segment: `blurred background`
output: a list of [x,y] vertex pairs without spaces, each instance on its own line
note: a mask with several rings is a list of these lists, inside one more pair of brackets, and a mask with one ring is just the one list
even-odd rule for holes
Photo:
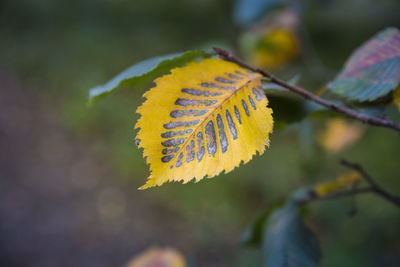
[[[269,69],[286,80],[300,74],[299,84],[315,91],[323,87],[340,69],[353,50],[377,32],[389,26],[400,27],[400,2],[395,0],[329,0],[295,1],[295,11],[282,5],[279,9],[266,7],[255,23],[247,18],[254,12],[246,1],[214,0],[134,0],[0,0],[0,266],[97,266],[126,266],[131,259],[151,247],[175,248],[190,266],[259,266],[261,261],[260,249],[240,246],[240,237],[248,225],[270,205],[286,198],[298,188],[333,179],[346,170],[337,163],[342,158],[362,163],[381,185],[396,194],[400,194],[400,136],[388,129],[367,127],[344,119],[322,120],[315,118],[301,121],[293,101],[283,102],[275,112],[277,121],[270,148],[261,156],[231,173],[197,183],[170,184],[144,191],[137,190],[145,181],[150,171],[134,141],[135,110],[143,100],[140,96],[153,84],[119,91],[90,108],[86,106],[88,89],[105,82],[130,65],[150,57],[187,50],[219,46],[230,49],[254,64]],[[348,213],[352,206],[352,199],[312,203],[306,221],[319,238],[323,253],[322,266],[400,266],[400,212],[396,207],[373,195],[362,195],[356,201],[358,213],[351,218]],[[341,130],[332,134],[332,128]]]

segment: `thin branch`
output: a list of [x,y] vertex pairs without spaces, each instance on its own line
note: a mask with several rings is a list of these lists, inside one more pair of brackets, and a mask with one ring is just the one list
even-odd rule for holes
[[[220,48],[214,48],[214,50],[218,55],[226,60],[233,62],[247,69],[260,74],[271,82],[281,86],[309,100],[352,118],[368,124],[392,129],[396,131],[400,132],[400,125],[388,119],[383,119],[369,116],[344,106],[340,106],[336,104],[317,96],[310,92],[298,86],[292,85],[282,80],[263,70],[254,67],[241,60],[231,53]],[[314,200],[332,199],[349,196],[353,196],[359,194],[372,192],[379,195],[385,199],[400,207],[400,197],[395,196],[382,189],[360,165],[343,160],[340,163],[357,171],[361,174],[369,185],[369,187],[361,188],[354,188],[344,191],[335,192],[322,197],[315,194],[311,190],[309,197],[302,201],[307,202]]]
[[300,87],[295,85],[291,85],[284,81],[263,70],[256,68],[241,60],[231,53],[227,51],[220,48],[213,48],[218,55],[226,60],[233,62],[241,66],[254,72],[256,72],[269,79],[271,82],[281,86],[309,100],[319,104],[328,108],[329,109],[368,124],[392,129],[396,131],[400,132],[400,125],[388,119],[385,119],[373,117],[367,115],[356,111],[347,107],[338,105],[322,98]]
[[327,194],[322,196],[318,194],[313,190],[309,190],[305,196],[303,196],[297,200],[300,203],[308,203],[317,200],[327,200],[336,199],[344,197],[350,197],[361,194],[368,193],[373,193],[378,195],[384,199],[399,207],[400,207],[400,197],[392,195],[386,191],[374,181],[370,175],[358,164],[349,162],[345,160],[341,160],[340,163],[345,166],[350,168],[360,173],[360,174],[369,185],[368,187],[358,188],[354,187],[350,189],[333,192]]
[[374,181],[370,175],[363,169],[363,167],[358,164],[349,162],[345,160],[341,160],[341,164],[358,172],[362,175],[365,181],[369,184],[372,191],[372,192],[377,194],[396,205],[396,206],[400,207],[400,197],[392,195],[386,191]]

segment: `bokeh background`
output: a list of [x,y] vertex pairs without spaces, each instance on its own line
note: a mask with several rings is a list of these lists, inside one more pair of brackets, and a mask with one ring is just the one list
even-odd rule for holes
[[[141,96],[151,85],[121,90],[90,108],[86,105],[89,88],[102,83],[132,64],[150,57],[215,45],[229,48],[250,60],[252,38],[250,27],[239,27],[233,19],[234,2],[229,0],[146,0],[0,0],[0,266],[41,266],[124,266],[135,256],[150,247],[172,247],[180,251],[190,266],[260,266],[261,258],[260,249],[240,246],[240,237],[248,225],[270,205],[285,198],[300,187],[332,179],[345,170],[337,163],[341,157],[361,163],[385,188],[394,193],[400,194],[400,135],[386,129],[356,126],[360,133],[349,145],[331,150],[318,141],[319,132],[327,128],[323,120],[311,119],[276,128],[272,136],[271,147],[266,153],[231,173],[197,183],[171,184],[145,191],[137,191],[150,173],[134,141],[135,110],[142,100]],[[400,2],[393,0],[315,0],[297,2],[302,12],[296,57],[285,59],[286,63],[272,71],[286,79],[301,74],[300,84],[316,91],[334,76],[354,49],[381,29],[390,26],[400,27]],[[319,237],[323,253],[322,266],[400,266],[400,212],[396,207],[373,195],[365,195],[356,198],[357,214],[351,218],[348,213],[352,206],[352,199],[335,200],[310,204],[306,222]]]

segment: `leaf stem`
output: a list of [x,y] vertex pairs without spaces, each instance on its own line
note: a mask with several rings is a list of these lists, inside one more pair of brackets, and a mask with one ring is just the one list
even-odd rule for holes
[[263,70],[254,67],[243,61],[230,52],[223,49],[214,47],[214,51],[221,57],[226,60],[233,62],[243,67],[252,71],[260,74],[264,77],[269,79],[271,82],[281,86],[303,97],[304,98],[326,107],[329,109],[365,123],[376,126],[388,128],[396,131],[400,133],[400,125],[388,119],[378,118],[369,116],[363,113],[359,112],[347,107],[338,105],[320,97],[298,86],[290,84],[282,80]]
[[358,172],[362,175],[364,179],[370,186],[371,192],[372,192],[379,195],[386,200],[391,202],[400,208],[400,197],[392,195],[386,191],[373,180],[372,178],[365,170],[362,166],[356,163],[352,163],[343,159],[340,162],[342,165],[352,169]]
[[342,190],[330,193],[326,195],[321,196],[311,189],[311,190],[306,191],[306,194],[301,194],[296,200],[297,202],[305,204],[317,200],[327,200],[336,199],[344,197],[348,197],[366,193],[372,193],[376,194],[386,200],[390,202],[400,208],[400,197],[393,195],[386,191],[374,181],[370,175],[358,164],[349,162],[345,160],[341,160],[340,163],[345,166],[354,170],[360,173],[360,174],[369,185],[365,187],[359,188],[354,187],[350,189],[346,190]]

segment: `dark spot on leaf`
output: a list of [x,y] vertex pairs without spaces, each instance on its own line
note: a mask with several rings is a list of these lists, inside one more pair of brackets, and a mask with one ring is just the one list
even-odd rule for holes
[[171,111],[170,116],[174,118],[179,118],[185,116],[201,116],[206,114],[209,110],[195,110],[191,109],[189,110],[175,110]]
[[177,136],[180,136],[191,133],[194,130],[190,129],[186,129],[184,130],[174,131],[170,131],[162,133],[161,136],[163,138],[169,138]]
[[201,82],[203,83],[199,84],[203,87],[210,88],[214,88],[228,90],[233,90],[237,88],[233,86],[224,86],[218,85],[214,83]]
[[200,120],[194,120],[192,121],[177,121],[167,123],[162,126],[166,129],[171,129],[179,127],[190,127],[194,126],[198,124]]
[[174,156],[175,155],[170,155],[162,157],[161,161],[162,159],[162,162],[166,163],[170,161]]
[[215,100],[195,100],[180,98],[179,98],[175,101],[175,105],[184,106],[211,106],[217,103],[219,101]]
[[178,157],[177,162],[176,160],[176,165],[175,165],[177,168],[181,166],[182,165],[182,161],[184,154],[183,156],[183,152],[181,152]]
[[255,111],[257,108],[257,107],[254,101],[251,97],[252,96],[248,95],[249,101],[251,104],[251,105]]
[[219,86],[217,84],[213,83],[202,82],[200,85],[203,87],[210,88],[218,88]]
[[235,124],[232,119],[230,112],[227,109],[226,111],[226,117],[228,124],[228,126],[232,135],[234,140],[236,140],[238,138],[237,134],[237,130]]
[[235,104],[234,109],[235,115],[240,125],[241,123],[242,125],[240,113],[236,105]]
[[231,73],[230,73],[227,75],[231,78],[239,80],[242,80],[243,78]]
[[250,111],[249,113],[248,107],[244,99],[241,100],[243,108],[244,109],[247,116],[250,116]]
[[264,97],[265,99],[265,96],[263,92],[258,89],[253,87],[252,90],[252,91],[254,94],[257,101],[261,101]]
[[218,92],[212,92],[207,90],[191,89],[187,88],[183,88],[181,91],[188,94],[198,96],[206,96],[204,97],[213,96],[218,96],[223,95],[222,93]]
[[195,144],[194,140],[191,140],[190,145],[187,145],[186,148],[186,162],[188,162],[188,163],[194,160],[195,156],[195,150],[194,152]]
[[162,150],[162,154],[167,155],[165,154],[170,154],[175,153],[179,151],[180,147],[176,147],[171,149],[165,148]]
[[197,138],[197,145],[199,149],[197,153],[197,158],[199,162],[201,161],[205,153],[205,148],[203,144],[203,136],[202,132],[198,132],[196,136]]
[[237,70],[236,69],[235,73],[240,75],[243,76],[247,76],[245,74]]
[[223,121],[220,114],[218,114],[216,118],[218,129],[221,146],[222,153],[224,153],[227,151],[228,145],[228,141],[226,135]]
[[216,81],[222,83],[234,84],[238,82],[234,81],[220,77],[216,77],[215,80]]
[[213,121],[211,119],[207,124],[205,128],[205,132],[207,143],[207,150],[210,155],[214,155],[215,154],[217,150],[216,135]]
[[161,144],[166,147],[173,147],[171,146],[175,147],[179,145],[183,144],[186,139],[186,138],[187,137],[183,138],[170,139],[163,142]]

